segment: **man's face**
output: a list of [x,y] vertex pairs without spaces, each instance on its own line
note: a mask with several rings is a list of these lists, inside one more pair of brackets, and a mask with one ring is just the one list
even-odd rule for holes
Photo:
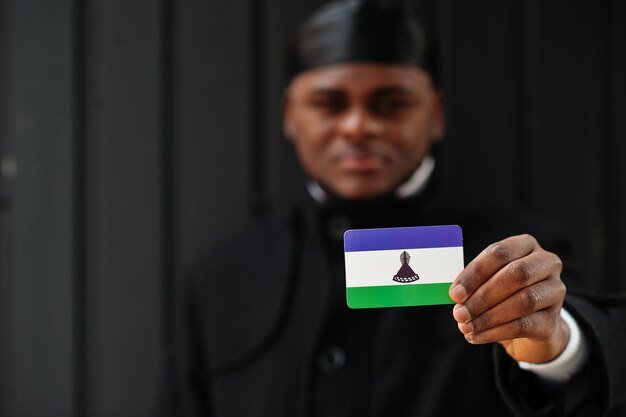
[[295,77],[286,91],[284,111],[284,126],[286,135],[293,140],[298,157],[308,175],[337,196],[348,199],[364,199],[376,197],[387,193],[399,185],[415,171],[433,143],[441,138],[443,131],[443,109],[440,97],[431,84],[430,76],[421,69],[397,65],[369,64],[339,64],[305,72]]

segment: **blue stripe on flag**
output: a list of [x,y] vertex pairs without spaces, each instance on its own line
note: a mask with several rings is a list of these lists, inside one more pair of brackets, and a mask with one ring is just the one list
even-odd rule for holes
[[462,247],[462,229],[457,225],[447,225],[445,226],[430,226],[397,228],[371,229],[347,230],[344,235],[344,246],[345,252],[384,250],[407,249],[438,248],[443,247]]

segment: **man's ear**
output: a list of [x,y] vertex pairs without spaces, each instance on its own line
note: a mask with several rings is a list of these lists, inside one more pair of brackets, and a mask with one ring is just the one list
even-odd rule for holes
[[437,142],[442,140],[445,133],[445,110],[443,94],[440,90],[437,89],[433,91],[433,99],[431,109],[432,113],[431,118],[431,136],[434,142]]
[[296,137],[296,133],[295,124],[293,118],[293,100],[290,96],[289,87],[288,87],[283,94],[282,101],[283,125],[283,131],[284,135],[288,140],[292,141]]

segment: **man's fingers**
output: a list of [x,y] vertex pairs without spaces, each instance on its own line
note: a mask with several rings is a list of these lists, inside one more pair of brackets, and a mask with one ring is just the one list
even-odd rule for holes
[[525,316],[529,316],[538,311],[553,307],[560,307],[566,291],[565,286],[561,281],[545,280],[534,285],[523,288],[499,304],[492,308],[477,316],[470,321],[458,324],[459,328],[464,334],[479,333],[512,321]]
[[504,266],[515,260],[526,256],[539,247],[537,242],[531,235],[520,235],[508,238],[493,244],[488,247],[471,262],[467,266],[454,281],[451,286],[449,296],[457,303],[462,303],[470,296],[488,279],[492,276]]
[[466,322],[473,319],[499,304],[519,291],[549,278],[555,278],[551,284],[557,288],[564,287],[558,278],[562,267],[560,259],[554,254],[542,250],[534,252],[523,258],[515,260],[502,268],[486,281],[467,298],[463,305],[457,306],[454,311],[454,317],[460,322]]
[[501,342],[509,355],[517,360],[544,362],[552,359],[562,351],[568,335],[568,328],[558,315],[565,295],[565,287],[560,278],[562,263],[556,255],[542,249],[531,235],[522,235],[509,238],[489,246],[460,273],[451,286],[449,294],[456,303],[453,314],[461,331],[469,342],[475,344]]
[[499,325],[480,332],[475,332],[465,334],[466,340],[473,344],[481,344],[506,341],[521,338],[548,338],[556,325],[556,321],[560,319],[559,313],[560,307],[554,307],[541,310],[534,313]]

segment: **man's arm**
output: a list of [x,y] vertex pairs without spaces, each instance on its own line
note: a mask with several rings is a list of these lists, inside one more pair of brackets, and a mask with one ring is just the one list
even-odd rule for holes
[[[468,342],[475,344],[497,342],[505,349],[496,349],[496,367],[499,388],[505,399],[516,412],[528,415],[601,415],[617,402],[626,399],[626,364],[623,353],[626,349],[626,302],[617,299],[609,309],[600,299],[592,300],[584,296],[569,296],[565,300],[565,287],[560,277],[561,261],[557,256],[542,249],[532,236],[524,235],[512,237],[491,245],[475,258],[457,278],[451,287],[450,296],[457,304],[452,312]],[[587,344],[589,359],[567,380],[563,379],[558,383],[520,369],[519,362],[549,364],[562,354],[570,339],[570,331],[560,314],[564,299]]]

